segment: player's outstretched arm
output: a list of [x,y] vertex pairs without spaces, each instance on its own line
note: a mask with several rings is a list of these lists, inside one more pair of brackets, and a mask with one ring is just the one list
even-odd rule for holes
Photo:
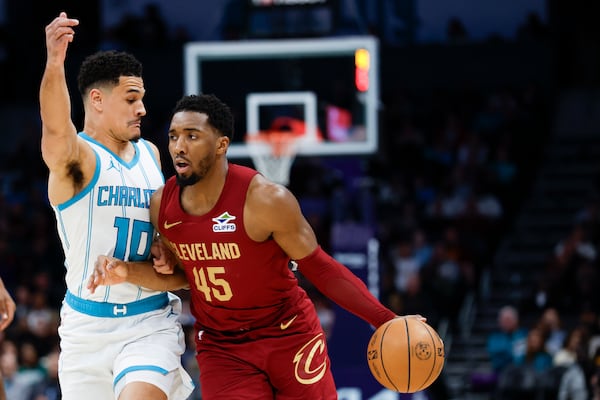
[[395,313],[382,305],[369,291],[365,284],[347,268],[323,251],[317,242],[314,232],[302,213],[296,198],[287,188],[267,182],[260,176],[255,178],[249,189],[246,207],[250,215],[246,228],[249,234],[256,240],[264,240],[271,235],[290,258],[297,261],[299,270],[319,291],[342,307],[376,327],[396,317]]
[[109,257],[100,255],[95,264],[94,271],[88,281],[87,287],[93,294],[98,286],[114,285],[127,282],[153,290],[168,291],[188,288],[188,284],[184,271],[180,269],[176,269],[173,274],[163,274],[155,271],[151,262],[126,262],[113,257]]
[[79,24],[78,20],[67,17],[66,13],[61,12],[59,16],[47,25],[45,29],[47,57],[39,94],[41,119],[42,119],[42,155],[51,171],[58,164],[66,164],[65,159],[72,158],[72,154],[76,149],[76,129],[71,119],[71,105],[66,81],[64,64],[68,46],[73,40],[75,32],[73,28]]
[[14,301],[5,287],[3,282],[0,278],[0,331],[2,331],[8,327],[13,320],[16,309],[16,305]]

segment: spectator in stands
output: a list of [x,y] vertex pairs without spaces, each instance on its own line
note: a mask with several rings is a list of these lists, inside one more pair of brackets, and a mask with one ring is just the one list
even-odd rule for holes
[[45,375],[45,370],[41,363],[39,352],[34,343],[28,340],[23,340],[18,347],[19,371],[29,371],[33,373],[38,373],[41,375]]
[[553,358],[553,365],[570,365],[587,356],[586,342],[585,339],[586,334],[585,329],[581,326],[577,326],[570,330],[567,335],[562,346],[556,353]]
[[587,227],[583,224],[575,224],[568,236],[559,241],[555,247],[554,252],[555,255],[561,262],[568,263],[575,257],[580,257],[584,259],[592,261],[596,259],[597,251],[594,244],[590,239]]
[[598,238],[597,234],[600,227],[600,197],[596,194],[588,199],[585,203],[575,214],[574,219],[574,223],[584,225],[589,227],[591,231],[590,235],[593,240],[597,240]]
[[576,312],[586,309],[596,310],[600,310],[600,297],[597,292],[598,286],[600,282],[600,274],[598,270],[598,263],[586,260],[582,260],[572,268],[573,280],[572,301],[573,307],[568,308]]
[[587,325],[586,332],[589,334],[587,344],[588,347],[587,350],[588,357],[592,360],[592,364],[596,366],[600,369],[600,316],[598,316],[597,312],[592,312],[589,318],[594,320],[590,321]]
[[567,368],[567,369],[563,374],[561,378],[557,400],[588,400],[588,390],[585,375],[583,369],[576,363]]
[[409,280],[414,276],[419,274],[422,266],[418,259],[413,246],[412,238],[407,235],[402,235],[396,240],[396,245],[392,248],[390,256],[395,272],[395,288],[404,294]]
[[438,239],[434,245],[432,257],[429,264],[423,268],[422,273],[424,287],[430,290],[436,307],[442,315],[448,318],[452,326],[456,327],[457,318],[466,292],[470,291],[473,287],[474,270],[470,257],[463,244],[460,230],[454,226],[447,226],[442,233],[442,237]]
[[557,309],[553,307],[548,307],[543,312],[536,326],[543,331],[546,338],[545,347],[547,352],[553,356],[562,348],[567,335],[567,332],[563,329],[560,315]]
[[34,386],[43,379],[43,374],[38,371],[25,370],[21,371],[19,367],[18,356],[18,352],[15,346],[3,346],[3,351],[0,355],[0,369],[2,372],[3,382],[6,392],[6,398],[10,400],[28,400]]
[[45,371],[44,378],[32,388],[32,393],[29,400],[61,400],[61,392],[58,377],[59,355],[59,349],[55,348],[42,359],[41,363]]
[[[595,267],[590,270],[589,266],[597,264],[597,251],[594,243],[590,238],[588,228],[581,224],[575,224],[567,235],[558,241],[550,253],[544,270],[537,282],[538,290],[535,294],[535,304],[539,303],[539,295],[543,296],[543,305],[555,307],[560,311],[579,312],[593,304],[596,297],[589,299],[589,285],[595,278]],[[581,304],[582,299],[591,300],[588,304]]]
[[600,373],[596,373],[592,376],[591,381],[591,400],[600,400]]
[[546,371],[552,367],[552,357],[545,349],[545,345],[546,337],[543,332],[539,327],[535,327],[529,330],[527,336],[525,357],[515,360],[515,364],[532,367],[536,372],[541,373]]
[[582,326],[577,326],[569,331],[562,347],[553,357],[553,365],[556,367],[564,367],[564,371],[562,374],[559,387],[558,400],[588,400],[588,394],[584,364],[588,363],[587,359],[586,332]]
[[416,258],[418,263],[422,265],[425,265],[430,262],[433,252],[433,248],[429,240],[428,234],[423,228],[418,228],[413,231],[412,237],[414,252]]
[[494,372],[497,374],[501,373],[508,365],[523,363],[526,354],[527,344],[527,330],[520,326],[519,312],[515,307],[508,305],[500,309],[497,320],[498,328],[488,336],[487,343],[487,349]]

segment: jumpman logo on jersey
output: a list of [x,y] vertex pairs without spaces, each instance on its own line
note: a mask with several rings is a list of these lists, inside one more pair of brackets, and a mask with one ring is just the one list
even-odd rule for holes
[[111,169],[112,168],[116,169],[119,173],[121,170],[120,166],[117,162],[116,164],[114,160],[111,156],[110,160],[110,164],[108,168],[107,167],[107,171]]

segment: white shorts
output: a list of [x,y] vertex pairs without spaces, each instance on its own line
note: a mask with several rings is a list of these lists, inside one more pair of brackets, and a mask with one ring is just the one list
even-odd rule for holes
[[132,316],[116,318],[105,318],[87,315],[74,310],[64,301],[61,310],[61,323],[58,330],[60,337],[61,352],[59,362],[59,378],[63,400],[99,400],[116,399],[126,383],[133,381],[140,381],[153,383],[167,394],[169,400],[183,400],[188,398],[194,388],[193,381],[181,365],[181,356],[185,349],[185,340],[183,331],[178,319],[181,312],[181,300],[169,292],[169,304],[164,308]]

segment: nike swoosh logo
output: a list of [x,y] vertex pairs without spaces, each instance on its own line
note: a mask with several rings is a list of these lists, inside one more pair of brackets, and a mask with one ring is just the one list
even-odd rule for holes
[[280,325],[280,329],[282,330],[286,330],[293,322],[297,317],[297,315],[296,315],[293,317],[288,321],[284,323],[282,322]]
[[182,223],[184,221],[177,221],[173,223],[168,224],[166,220],[165,219],[164,225],[164,229],[169,229],[173,227]]

